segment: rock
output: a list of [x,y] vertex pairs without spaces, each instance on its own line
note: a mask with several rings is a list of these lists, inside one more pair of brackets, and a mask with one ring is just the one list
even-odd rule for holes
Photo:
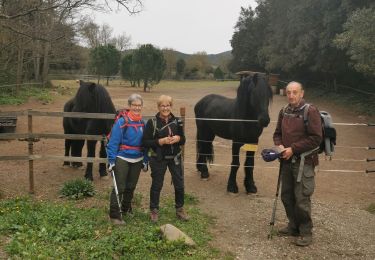
[[161,232],[164,237],[168,240],[173,241],[180,240],[184,241],[185,244],[191,246],[195,246],[196,244],[190,237],[176,227],[170,224],[165,224],[160,227]]

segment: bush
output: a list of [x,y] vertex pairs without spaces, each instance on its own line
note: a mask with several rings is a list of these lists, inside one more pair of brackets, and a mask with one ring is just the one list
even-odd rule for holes
[[76,199],[76,200],[80,199],[84,197],[90,197],[94,196],[95,193],[93,185],[91,181],[80,179],[75,179],[77,180],[73,180],[65,182],[62,189],[61,189],[60,193],[62,197],[66,197],[70,199]]

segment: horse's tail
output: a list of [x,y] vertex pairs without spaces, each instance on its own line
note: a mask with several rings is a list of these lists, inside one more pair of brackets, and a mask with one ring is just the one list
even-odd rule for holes
[[197,130],[197,134],[196,149],[197,153],[196,158],[198,162],[201,158],[205,158],[202,163],[206,163],[207,162],[212,163],[214,160],[214,153],[212,141],[208,140],[205,140],[205,136],[203,136],[201,135],[199,130]]

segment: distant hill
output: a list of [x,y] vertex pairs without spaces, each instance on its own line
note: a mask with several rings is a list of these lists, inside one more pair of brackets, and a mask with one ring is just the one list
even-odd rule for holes
[[[228,60],[232,58],[232,56],[231,51],[228,51],[224,52],[216,54],[208,54],[208,60],[210,64],[214,66],[218,66],[220,64],[221,60]],[[177,56],[177,59],[182,58],[186,60],[187,59],[191,56],[193,55],[191,54],[186,54],[181,52],[175,51]]]

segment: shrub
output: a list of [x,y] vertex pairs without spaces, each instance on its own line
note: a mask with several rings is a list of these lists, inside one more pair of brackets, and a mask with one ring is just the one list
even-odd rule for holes
[[80,199],[84,197],[90,197],[94,196],[95,193],[94,188],[92,182],[87,180],[81,179],[75,179],[77,180],[73,180],[65,182],[60,192],[60,193],[62,197],[66,197],[70,199]]

